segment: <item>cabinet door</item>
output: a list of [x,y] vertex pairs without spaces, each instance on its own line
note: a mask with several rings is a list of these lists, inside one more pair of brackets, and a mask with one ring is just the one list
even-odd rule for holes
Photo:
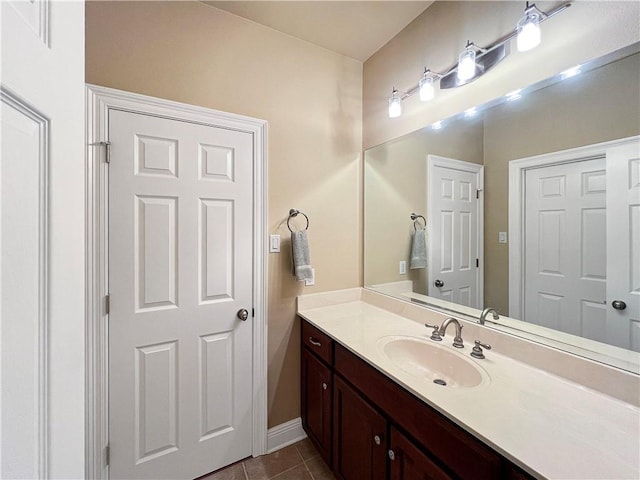
[[334,472],[340,480],[382,480],[386,478],[386,430],[387,424],[386,419],[375,410],[354,390],[345,383],[337,374],[334,383]]
[[430,458],[417,448],[402,434],[392,427],[391,431],[389,452],[390,462],[390,480],[449,480],[452,478],[437,466]]
[[302,420],[305,431],[327,463],[331,466],[332,416],[332,371],[326,366],[314,355],[303,347],[301,354],[301,366]]

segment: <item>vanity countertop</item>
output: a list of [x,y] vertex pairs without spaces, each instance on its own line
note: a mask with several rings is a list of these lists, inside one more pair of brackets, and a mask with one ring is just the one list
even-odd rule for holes
[[[640,408],[513,359],[494,349],[485,352],[486,358],[480,361],[469,356],[474,339],[465,337],[465,348],[461,350],[452,348],[453,330],[451,326],[441,344],[458,354],[463,354],[488,374],[490,380],[472,388],[451,388],[439,386],[426,379],[409,374],[388,359],[382,352],[380,339],[391,336],[419,337],[429,342],[430,331],[423,324],[361,300],[348,301],[349,293],[337,294],[337,303],[299,300],[298,314],[348,349],[467,431],[537,478],[561,479],[640,479]],[[422,322],[441,323],[442,315],[426,310]]]

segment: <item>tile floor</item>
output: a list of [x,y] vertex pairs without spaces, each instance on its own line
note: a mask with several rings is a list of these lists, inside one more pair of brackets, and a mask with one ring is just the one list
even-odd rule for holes
[[270,454],[255,458],[250,458],[198,479],[201,480],[335,480],[335,478],[315,448],[307,438],[297,443]]

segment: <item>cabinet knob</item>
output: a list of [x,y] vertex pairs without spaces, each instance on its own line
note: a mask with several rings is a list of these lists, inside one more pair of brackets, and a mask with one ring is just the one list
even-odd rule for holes
[[374,437],[374,441],[376,445],[381,445],[381,437],[379,435],[375,435]]
[[395,455],[394,451],[390,449],[389,451],[388,449],[388,455],[391,461],[395,460]]
[[323,390],[327,390],[328,386],[327,387],[327,383],[323,382],[322,385]]

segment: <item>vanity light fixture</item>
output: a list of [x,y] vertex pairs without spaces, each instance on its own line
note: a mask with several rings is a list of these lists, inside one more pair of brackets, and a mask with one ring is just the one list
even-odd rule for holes
[[[485,48],[480,47],[468,40],[464,50],[458,55],[458,62],[441,74],[436,73],[426,68],[418,84],[401,94],[394,87],[392,96],[388,101],[390,118],[395,118],[401,115],[401,101],[419,92],[420,101],[428,101],[434,97],[436,80],[440,89],[456,88],[468,84],[483,75],[505,58],[509,53],[508,47],[511,39],[516,38],[517,47],[519,51],[527,51],[536,47],[540,42],[540,23],[571,7],[571,3],[565,3],[547,12],[542,11],[527,1],[524,15],[517,23],[515,28],[510,32],[496,40]],[[580,72],[579,66],[576,72],[569,70],[563,74],[562,78],[568,78]],[[510,100],[516,100],[520,97],[519,93],[515,96],[509,93],[506,97]]]
[[392,92],[392,96],[389,98],[388,105],[388,114],[390,118],[396,118],[400,116],[402,112],[402,105],[401,103],[402,99],[400,98],[398,90],[394,87]]
[[[459,54],[457,68],[457,76],[458,80],[465,82],[475,77],[477,73],[476,54],[474,47],[477,48],[473,42],[467,40],[467,44],[464,50]],[[484,53],[485,49],[478,49]]]
[[525,52],[533,49],[539,45],[541,41],[541,37],[540,22],[548,15],[538,9],[535,4],[531,4],[531,6],[527,0],[524,16],[516,24],[517,36],[516,41],[518,52]]
[[439,78],[441,75],[434,72],[426,68],[425,68],[423,76],[420,80],[418,85],[419,91],[419,97],[421,101],[428,101],[434,98],[435,92],[434,82],[434,78]]

